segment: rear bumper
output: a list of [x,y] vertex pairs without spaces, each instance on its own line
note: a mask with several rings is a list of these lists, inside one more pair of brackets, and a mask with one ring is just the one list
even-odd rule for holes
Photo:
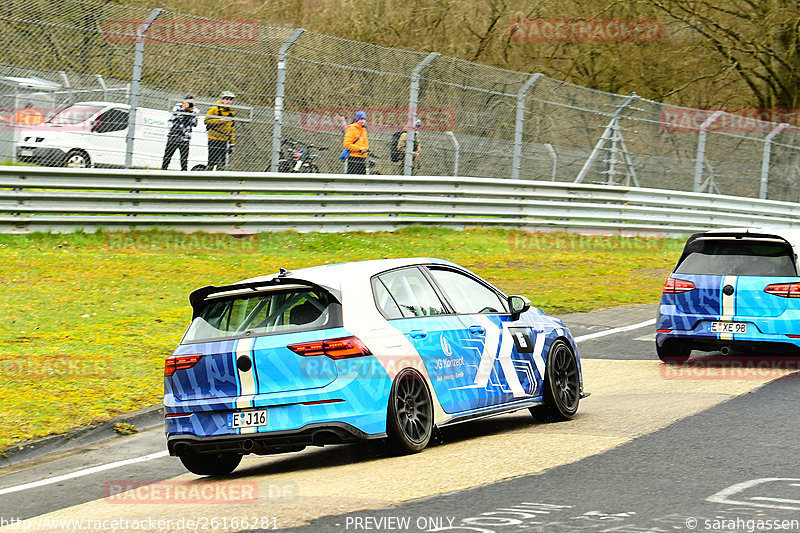
[[[661,348],[667,343],[680,342],[687,344],[697,349],[714,350],[725,346],[733,348],[757,347],[800,354],[800,338],[793,338],[788,335],[800,335],[800,311],[789,310],[776,317],[736,316],[724,319],[716,315],[678,313],[674,306],[661,305],[657,324],[656,343]],[[747,334],[726,334],[708,332],[708,323],[716,321],[725,321],[742,322],[747,324]]]
[[337,422],[310,424],[296,430],[261,433],[200,437],[192,435],[172,435],[168,437],[167,444],[170,455],[183,455],[189,451],[196,453],[210,453],[267,454],[297,451],[307,446],[321,446],[329,444],[338,444],[386,437],[386,433],[368,434],[349,424]]
[[[168,439],[178,438],[195,439],[225,437],[235,438],[240,436],[252,439],[303,431],[307,428],[326,427],[338,428],[343,427],[354,428],[350,433],[356,435],[383,435],[386,430],[387,413],[391,381],[384,373],[369,379],[347,376],[339,377],[327,386],[315,389],[264,394],[246,397],[234,397],[185,401],[177,400],[168,386],[164,399],[166,432]],[[228,413],[266,408],[267,412],[267,425],[252,429],[228,429],[227,424]]]

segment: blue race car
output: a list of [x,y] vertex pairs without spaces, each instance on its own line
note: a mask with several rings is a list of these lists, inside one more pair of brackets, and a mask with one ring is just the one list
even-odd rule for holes
[[447,261],[421,258],[367,261],[315,267],[245,280],[232,285],[200,288],[189,295],[194,318],[178,347],[165,363],[165,406],[168,449],[194,474],[217,475],[233,472],[244,454],[268,454],[300,450],[309,445],[320,445],[389,437],[400,452],[418,452],[427,446],[434,428],[527,408],[559,420],[575,416],[584,389],[576,346],[564,323],[532,307],[525,297],[505,295],[469,270]]
[[690,357],[692,350],[719,351],[723,354],[748,351],[800,353],[800,284],[796,251],[800,242],[800,230],[742,229],[718,229],[692,235],[663,290],[657,323],[656,346],[658,356],[663,362],[681,364]]

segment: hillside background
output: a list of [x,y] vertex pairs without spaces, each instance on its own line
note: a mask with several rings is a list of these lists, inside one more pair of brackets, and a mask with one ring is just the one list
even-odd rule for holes
[[[263,24],[282,27],[301,27],[316,32],[380,45],[422,51],[436,51],[454,57],[523,72],[543,72],[549,76],[599,90],[625,94],[635,91],[645,98],[689,107],[720,108],[796,109],[800,103],[800,48],[798,44],[800,6],[789,0],[750,1],[738,0],[721,2],[640,0],[617,2],[606,0],[545,0],[533,2],[497,0],[289,0],[262,2],[251,0],[145,0],[135,4],[141,7],[163,7],[177,12],[215,18],[255,20]],[[513,21],[521,19],[659,19],[665,31],[662,39],[652,42],[514,42],[509,31]]]

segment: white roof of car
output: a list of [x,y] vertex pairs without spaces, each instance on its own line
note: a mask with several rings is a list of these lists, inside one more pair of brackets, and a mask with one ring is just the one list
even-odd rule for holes
[[702,233],[707,235],[722,234],[735,234],[739,233],[743,235],[752,234],[769,235],[778,237],[787,241],[793,248],[796,251],[800,250],[800,229],[774,228],[764,228],[755,227],[751,228],[716,228]]
[[[406,258],[371,260],[324,265],[292,270],[287,273],[284,277],[305,280],[321,286],[340,290],[341,280],[357,278],[368,278],[385,271],[406,266],[425,264],[443,264],[454,265],[454,263],[444,260],[432,258],[416,257],[418,258]],[[269,275],[256,277],[243,280],[236,283],[246,283],[272,280],[280,274],[276,273]]]

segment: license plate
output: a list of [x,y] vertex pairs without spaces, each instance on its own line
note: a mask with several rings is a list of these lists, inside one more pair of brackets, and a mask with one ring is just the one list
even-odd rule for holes
[[710,322],[707,327],[707,331],[713,333],[747,334],[747,323],[737,322]]
[[25,157],[29,157],[33,156],[33,150],[31,149],[20,149],[19,152],[19,156]]
[[251,411],[228,413],[227,418],[227,428],[230,429],[249,428],[263,426],[267,425],[267,410],[255,410]]

